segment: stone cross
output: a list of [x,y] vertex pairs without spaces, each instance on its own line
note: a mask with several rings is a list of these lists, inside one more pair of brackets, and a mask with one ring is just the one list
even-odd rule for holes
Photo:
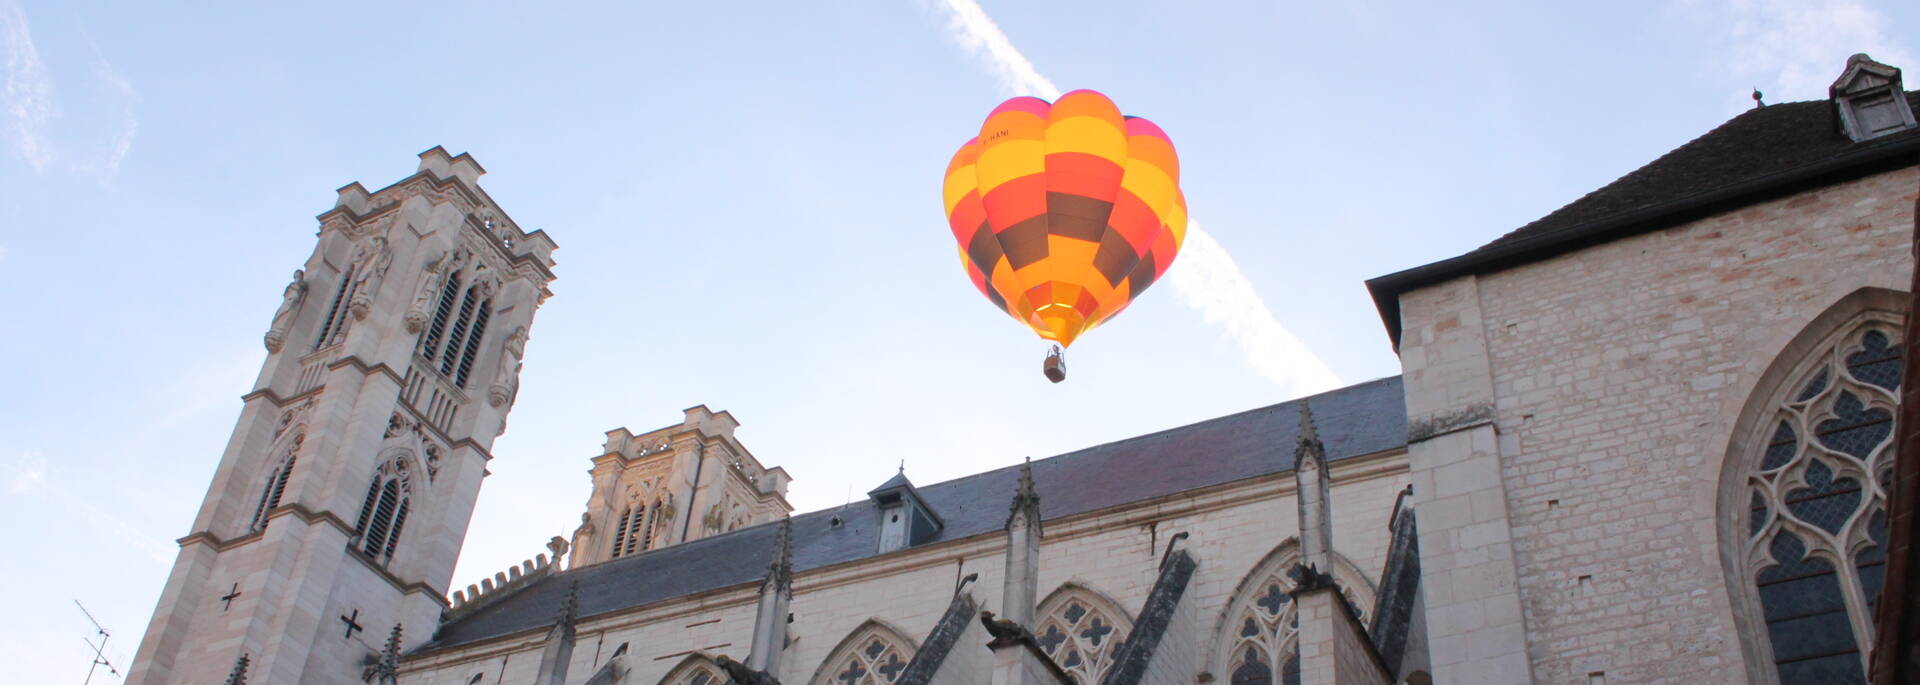
[[351,616],[343,614],[340,618],[346,625],[344,639],[351,639],[354,633],[363,630],[363,627],[357,623],[358,608],[355,608]]
[[229,593],[219,598],[223,603],[223,612],[230,609],[231,601],[243,593],[237,589],[237,582],[235,582]]

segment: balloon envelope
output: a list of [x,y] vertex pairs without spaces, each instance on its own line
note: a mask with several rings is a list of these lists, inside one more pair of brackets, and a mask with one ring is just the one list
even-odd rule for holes
[[943,200],[964,267],[977,288],[996,305],[1043,337],[1065,346],[1119,312],[1163,274],[1178,254],[1186,230],[1187,216],[1175,150],[1167,134],[1146,119],[1123,116],[1111,100],[1097,92],[1078,89],[1051,103],[1032,97],[1010,98],[989,114],[979,133],[955,153],[946,172]]

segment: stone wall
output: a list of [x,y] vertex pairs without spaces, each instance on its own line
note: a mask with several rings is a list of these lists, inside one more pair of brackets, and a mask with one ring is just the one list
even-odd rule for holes
[[[1407,338],[1447,325],[1478,327],[1491,380],[1497,449],[1533,675],[1539,682],[1582,682],[1599,673],[1609,682],[1746,682],[1760,678],[1747,673],[1730,601],[1730,588],[1720,559],[1715,506],[1721,468],[1737,415],[1786,341],[1837,301],[1867,285],[1904,291],[1912,266],[1908,248],[1920,171],[1908,168],[1770,201],[1665,230],[1624,239],[1526,266],[1479,277],[1469,301],[1446,301],[1427,291],[1460,290],[1459,281],[1409,295]],[[1437,665],[1448,625],[1430,614]],[[1428,384],[1420,392],[1443,395],[1446,384]],[[1421,509],[1423,549],[1431,511]],[[1409,372],[1410,411],[1417,384]],[[1416,309],[1423,301],[1447,306]]]

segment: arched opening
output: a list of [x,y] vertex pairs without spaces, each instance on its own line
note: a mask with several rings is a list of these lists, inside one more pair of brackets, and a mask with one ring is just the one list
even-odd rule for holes
[[1864,289],[1845,298],[1810,323],[1777,356],[1754,389],[1739,417],[1723,466],[1719,501],[1722,556],[1752,678],[1783,683],[1863,682],[1872,644],[1873,614],[1883,580],[1886,488],[1893,457],[1893,423],[1904,362],[1900,354],[1904,296],[1884,289]]

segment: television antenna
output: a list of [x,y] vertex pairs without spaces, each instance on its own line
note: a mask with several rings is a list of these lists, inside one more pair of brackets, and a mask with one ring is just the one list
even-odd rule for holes
[[110,634],[77,599],[73,601],[93,625],[101,641],[97,645],[89,638],[82,639],[94,652],[94,657],[86,679],[82,685],[90,685],[91,678],[98,667],[105,665],[111,674],[117,677],[121,675],[105,656],[104,649]]

